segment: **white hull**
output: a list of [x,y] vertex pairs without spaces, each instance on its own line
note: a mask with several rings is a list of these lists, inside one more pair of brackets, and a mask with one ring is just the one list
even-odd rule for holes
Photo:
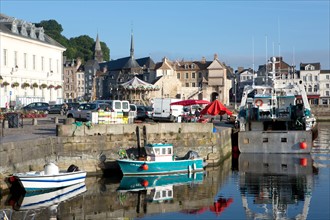
[[[240,131],[238,134],[238,148],[241,153],[310,153],[312,149],[313,144],[312,139],[312,131]],[[302,148],[301,145],[302,141],[306,143],[306,148]]]
[[34,193],[30,195],[29,194],[25,194],[24,198],[20,204],[16,204],[20,207],[15,207],[20,210],[37,209],[54,205],[74,197],[86,191],[86,186],[84,182],[81,183],[77,184],[56,190],[39,194]]
[[42,172],[35,172],[19,173],[12,175],[17,178],[22,186],[27,191],[41,190],[48,189],[65,187],[79,183],[84,182],[86,177],[86,172],[84,171],[78,171],[74,172],[66,172],[50,175],[43,175],[39,174]]

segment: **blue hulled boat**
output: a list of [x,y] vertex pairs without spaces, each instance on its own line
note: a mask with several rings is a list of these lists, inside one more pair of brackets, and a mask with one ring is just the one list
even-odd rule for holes
[[117,161],[124,175],[148,175],[169,174],[174,173],[195,172],[202,171],[206,164],[203,160],[196,152],[190,151],[183,157],[174,157],[173,152],[173,145],[166,143],[159,143],[155,144],[148,144],[144,147],[146,152],[146,156],[135,159],[128,158],[124,152],[122,158],[117,160]]

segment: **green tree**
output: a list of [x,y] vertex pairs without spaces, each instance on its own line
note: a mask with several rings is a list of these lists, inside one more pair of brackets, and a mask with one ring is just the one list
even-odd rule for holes
[[[93,59],[95,44],[94,39],[86,35],[82,35],[78,37],[75,37],[68,39],[60,33],[64,32],[63,31],[62,25],[55,20],[44,20],[39,23],[35,23],[36,27],[43,27],[46,34],[59,43],[63,46],[67,48],[63,55],[70,59],[75,59],[78,57],[82,58],[83,62],[87,62],[88,60]],[[110,50],[104,42],[100,42],[103,54],[103,59],[107,62],[110,58]]]

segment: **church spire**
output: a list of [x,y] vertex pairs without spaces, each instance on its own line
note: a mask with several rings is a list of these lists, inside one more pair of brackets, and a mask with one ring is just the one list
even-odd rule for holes
[[130,57],[132,57],[133,59],[134,55],[134,49],[133,34],[133,29],[131,32],[131,42],[130,53]]
[[102,62],[103,62],[103,53],[101,47],[101,45],[99,39],[98,32],[97,35],[95,45],[94,56],[94,60],[98,61],[99,63]]

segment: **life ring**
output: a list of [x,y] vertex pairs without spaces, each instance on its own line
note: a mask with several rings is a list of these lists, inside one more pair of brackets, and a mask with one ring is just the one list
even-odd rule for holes
[[255,101],[255,105],[259,107],[261,107],[263,105],[263,101],[260,99],[258,99]]

